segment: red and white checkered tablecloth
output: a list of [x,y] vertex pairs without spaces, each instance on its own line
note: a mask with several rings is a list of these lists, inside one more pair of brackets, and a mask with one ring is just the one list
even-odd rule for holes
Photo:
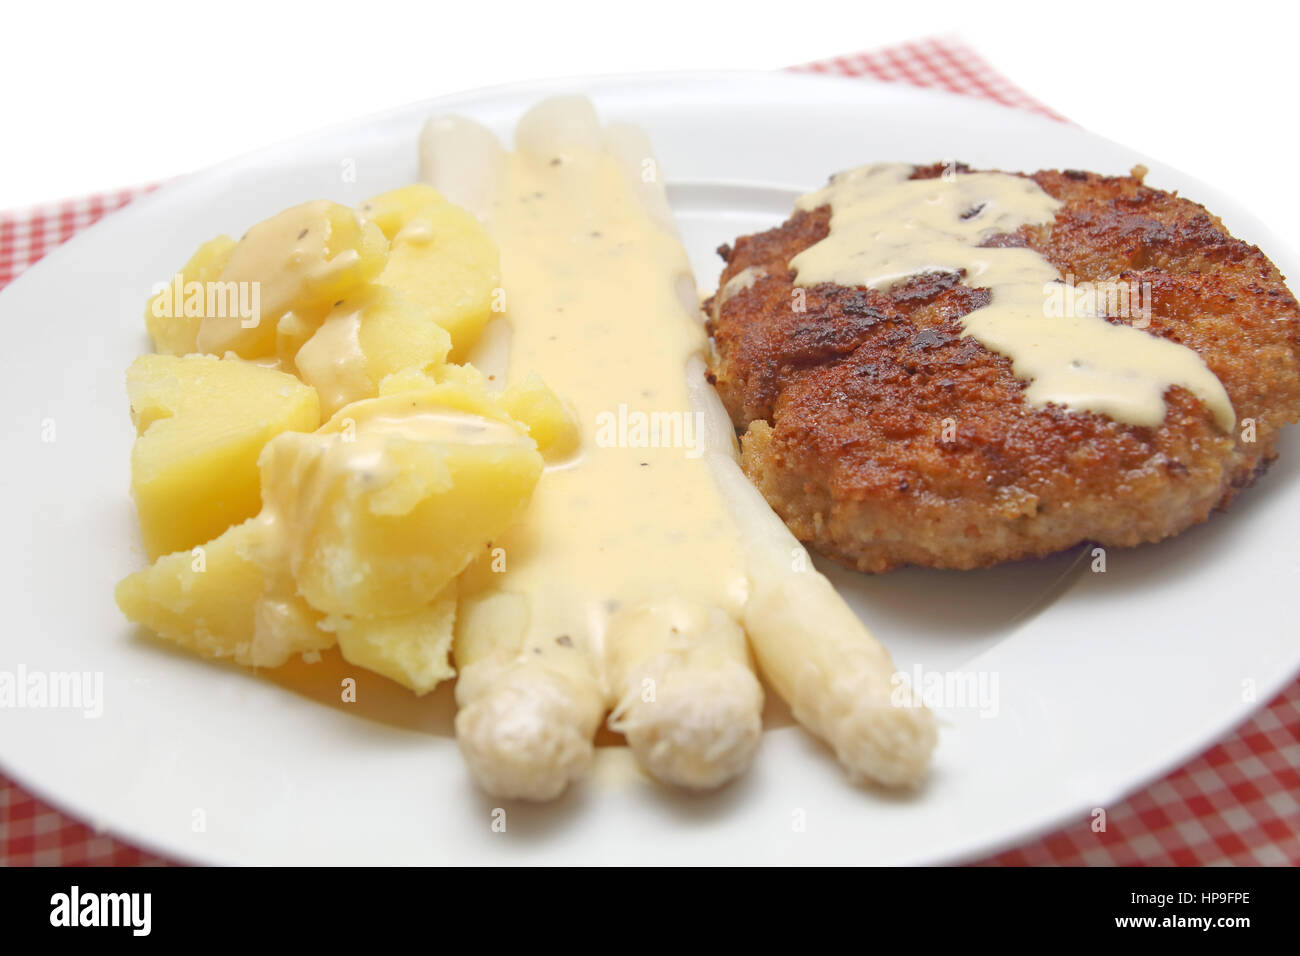
[[[1091,817],[983,862],[998,865],[1194,865],[1231,864],[1300,865],[1300,684],[1298,680],[1222,743],[1108,811],[1106,832],[1093,832]],[[1008,106],[1028,109],[1064,122],[1064,118],[1015,87],[969,49],[952,40],[931,39],[799,66],[796,70],[899,82],[990,99]],[[0,865],[135,865],[167,862],[95,831],[25,792],[19,785],[0,774]],[[57,245],[154,187],[147,187],[65,202],[17,213],[0,214],[0,289]]]

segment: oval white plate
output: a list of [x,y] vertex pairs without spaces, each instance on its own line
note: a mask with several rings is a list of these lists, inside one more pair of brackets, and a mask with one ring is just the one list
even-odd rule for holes
[[357,704],[339,703],[339,679],[352,672],[334,657],[265,678],[170,651],[127,627],[112,601],[114,582],[144,563],[127,491],[132,436],[123,386],[124,367],[147,346],[141,312],[151,284],[167,279],[197,244],[220,231],[232,234],[292,203],[322,196],[349,203],[416,179],[416,131],[430,113],[463,112],[507,135],[515,118],[539,97],[559,92],[588,92],[604,118],[643,124],[655,142],[701,287],[717,279],[717,244],[784,219],[794,194],[821,184],[831,171],[869,161],[961,159],[977,166],[1018,170],[1069,166],[1117,174],[1145,161],[1152,186],[1179,189],[1221,215],[1236,234],[1261,246],[1294,275],[1293,255],[1229,198],[1153,161],[1071,126],[972,100],[902,87],[783,73],[659,76],[547,82],[451,97],[364,120],[225,164],[141,199],[51,254],[0,295],[0,319],[10,338],[0,392],[6,465],[0,507],[6,623],[0,643],[0,671],[103,673],[103,713],[27,708],[0,710],[0,766],[34,791],[119,837],[180,859],[220,863],[781,862],[904,863],[968,859],[1103,807],[1207,746],[1281,688],[1300,666],[1300,645],[1287,621],[1300,566],[1291,537],[1300,515],[1300,446],[1285,440],[1280,463],[1227,513],[1168,543],[1109,554],[1106,574],[1094,574],[1083,550],[1046,561],[965,574],[908,571],[875,578],[829,572],[906,670],[971,676],[996,696],[964,706],[950,698],[932,780],[910,799],[854,789],[824,749],[789,723],[779,706],[751,773],[720,793],[692,799],[666,791],[630,771],[623,748],[603,747],[593,779],[551,807],[504,806],[505,833],[493,829],[497,805],[473,789],[450,734],[451,700],[445,689],[418,703],[381,679],[361,677]]

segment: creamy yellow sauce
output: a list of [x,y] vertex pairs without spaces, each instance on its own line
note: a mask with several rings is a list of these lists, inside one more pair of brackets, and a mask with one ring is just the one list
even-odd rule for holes
[[[253,226],[234,249],[222,272],[222,281],[257,282],[259,287],[259,322],[273,322],[286,312],[305,284],[322,283],[357,264],[359,253],[351,248],[330,255],[330,232],[320,226],[326,211],[335,204],[325,200],[316,200],[298,205]],[[202,323],[197,340],[198,351],[220,355],[235,347],[246,330],[238,317],[207,317]]]
[[[462,594],[495,589],[526,595],[529,617],[523,651],[552,649],[562,637],[599,655],[608,618],[618,608],[638,601],[676,597],[718,607],[736,617],[745,599],[746,581],[734,528],[698,447],[685,446],[703,439],[692,415],[685,379],[687,360],[704,352],[706,340],[702,325],[679,298],[680,279],[691,276],[689,264],[677,238],[659,225],[635,190],[626,166],[602,149],[573,148],[558,156],[524,150],[507,156],[498,186],[484,216],[499,243],[511,338],[508,376],[514,382],[535,371],[572,405],[581,424],[582,446],[575,458],[545,471],[523,520],[494,546],[504,555],[504,572],[493,571],[491,561],[478,562],[462,580]],[[679,440],[651,448],[617,423],[639,415],[677,416]]]
[[1047,303],[1062,275],[1043,257],[1027,248],[980,248],[980,243],[992,235],[1013,231],[1023,225],[1051,223],[1060,204],[1030,179],[1001,173],[959,173],[933,179],[909,180],[913,166],[884,162],[838,174],[826,188],[799,198],[797,206],[804,211],[830,205],[830,235],[790,260],[800,287],[827,283],[884,290],[915,275],[932,272],[964,272],[967,286],[990,289],[991,303],[963,317],[963,330],[988,348],[1010,358],[1015,376],[1026,382],[1025,401],[1040,407],[1049,403],[1095,412],[1127,424],[1154,427],[1162,423],[1166,415],[1165,393],[1172,385],[1182,386],[1204,402],[1225,432],[1233,427],[1236,413],[1221,383],[1195,351],[1128,325],[1114,324],[1097,314],[1053,315]]
[[316,389],[320,400],[322,417],[328,417],[345,405],[370,395],[374,389],[366,369],[366,359],[360,343],[360,331],[363,307],[359,304],[354,310],[334,314],[327,318],[295,354],[294,363],[303,378]]
[[395,435],[414,441],[434,441],[458,444],[507,444],[521,440],[520,432],[514,425],[473,413],[434,407],[430,407],[423,410],[398,414],[372,414],[363,419],[365,432],[372,434]]

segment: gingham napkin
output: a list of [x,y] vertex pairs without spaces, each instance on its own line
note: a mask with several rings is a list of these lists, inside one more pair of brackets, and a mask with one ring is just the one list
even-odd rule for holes
[[[982,862],[993,865],[1052,864],[1075,865],[1176,865],[1243,864],[1300,865],[1300,683],[1296,682],[1233,734],[1184,767],[1108,810],[1105,832],[1093,832],[1091,817]],[[872,78],[986,98],[1008,106],[1030,110],[1064,122],[1063,118],[1012,85],[969,49],[949,39],[931,39],[794,67],[799,71]],[[0,774],[0,865],[148,865],[168,862],[101,834],[66,816]],[[15,214],[0,214],[0,288],[61,242],[154,187],[146,187],[56,204]]]

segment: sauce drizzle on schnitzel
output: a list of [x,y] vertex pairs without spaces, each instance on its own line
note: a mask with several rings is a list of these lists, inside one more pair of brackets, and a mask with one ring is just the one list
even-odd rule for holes
[[1167,410],[1163,395],[1170,386],[1179,384],[1206,403],[1219,427],[1229,432],[1235,424],[1235,411],[1224,387],[1194,350],[1121,323],[1111,323],[1096,307],[1059,315],[1049,307],[1063,277],[1045,257],[1029,247],[987,246],[985,241],[1025,226],[1051,223],[1061,204],[1031,179],[998,172],[949,172],[931,179],[911,179],[915,167],[900,163],[876,163],[837,174],[826,188],[802,197],[796,206],[807,212],[829,204],[831,211],[829,235],[791,259],[798,287],[832,284],[885,291],[915,276],[936,273],[958,273],[968,286],[989,289],[989,301],[962,318],[964,333],[1011,360],[1014,374],[1027,383],[1024,400],[1039,407],[1051,404],[1098,413],[1126,424],[1153,427],[1164,421]]

